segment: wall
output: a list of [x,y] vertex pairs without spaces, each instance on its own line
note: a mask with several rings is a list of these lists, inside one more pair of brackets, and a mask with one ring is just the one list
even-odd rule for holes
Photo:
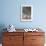
[[[29,28],[34,27],[39,27],[40,24],[40,27],[46,29],[46,0],[0,0],[0,26],[1,28],[6,26],[10,24],[12,24],[17,28],[28,28],[31,27]],[[33,7],[33,21],[31,22],[21,22],[20,19],[21,9],[21,5],[24,4],[31,4]]]

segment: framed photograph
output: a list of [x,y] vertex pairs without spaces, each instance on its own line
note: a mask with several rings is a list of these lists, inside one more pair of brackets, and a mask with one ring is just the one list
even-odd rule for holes
[[21,5],[21,21],[32,21],[33,18],[31,17],[33,17],[32,12],[33,14],[33,10],[32,5]]

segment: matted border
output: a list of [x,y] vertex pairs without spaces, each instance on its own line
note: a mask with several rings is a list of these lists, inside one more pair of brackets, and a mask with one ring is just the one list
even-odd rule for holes
[[[21,21],[32,21],[33,19],[33,6],[31,5],[21,5]],[[22,18],[23,14],[22,12],[23,8],[24,7],[31,7],[31,19],[28,19],[26,20]]]

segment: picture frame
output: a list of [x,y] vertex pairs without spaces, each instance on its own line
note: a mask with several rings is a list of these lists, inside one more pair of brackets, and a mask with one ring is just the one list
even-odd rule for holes
[[32,5],[21,5],[21,21],[32,21],[33,17],[33,9]]

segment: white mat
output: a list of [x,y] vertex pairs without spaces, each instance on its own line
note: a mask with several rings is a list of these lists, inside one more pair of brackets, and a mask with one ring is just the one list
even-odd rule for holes
[[0,44],[0,46],[2,46],[2,44]]

